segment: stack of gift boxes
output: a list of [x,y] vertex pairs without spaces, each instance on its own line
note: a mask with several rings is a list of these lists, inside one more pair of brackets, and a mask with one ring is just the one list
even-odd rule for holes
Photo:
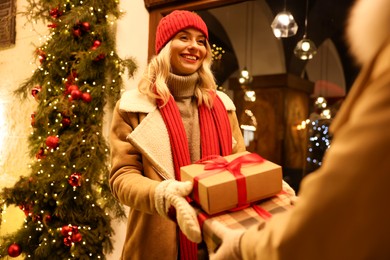
[[288,208],[292,207],[291,202],[295,194],[291,189],[284,189],[282,171],[281,166],[266,160],[254,153],[244,152],[222,157],[208,158],[202,161],[181,168],[181,181],[193,181],[194,187],[191,196],[196,204],[196,208],[203,233],[203,238],[207,245],[209,250],[214,250],[221,241],[215,234],[213,230],[212,222],[217,221],[228,227],[235,229],[245,229],[268,220],[275,213],[287,210]]

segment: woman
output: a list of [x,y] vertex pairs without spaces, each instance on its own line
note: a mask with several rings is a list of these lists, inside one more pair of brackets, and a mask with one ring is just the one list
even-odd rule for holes
[[208,29],[203,20],[195,12],[183,11],[175,11],[162,19],[158,26],[156,36],[156,56],[152,58],[137,89],[126,92],[116,106],[113,117],[110,137],[111,153],[111,162],[110,185],[114,196],[122,203],[130,207],[126,239],[121,259],[196,259],[197,243],[201,243],[201,234],[195,212],[185,198],[192,190],[192,182],[180,182],[180,167],[197,161],[211,155],[228,155],[246,150],[235,112],[235,105],[224,93],[216,91],[216,85],[210,68],[212,57],[211,50],[208,40]]

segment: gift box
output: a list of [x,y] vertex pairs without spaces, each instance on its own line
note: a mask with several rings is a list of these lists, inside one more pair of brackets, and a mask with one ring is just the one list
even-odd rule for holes
[[187,166],[181,167],[181,181],[192,181],[194,185],[193,191],[191,197],[206,213],[211,215],[228,210],[235,209],[247,206],[251,202],[258,201],[273,196],[282,190],[282,170],[281,166],[266,160],[254,153],[243,152],[223,157],[218,157],[193,164]]
[[218,222],[229,228],[234,229],[245,230],[255,225],[261,224],[269,220],[274,215],[283,212],[292,208],[295,194],[291,192],[287,192],[283,190],[278,194],[272,197],[250,205],[249,207],[236,211],[218,214],[213,216],[209,215],[197,208],[198,213],[198,217],[202,231],[203,240],[207,246],[209,253],[214,252],[218,248],[222,241],[216,234],[214,230],[214,222]]

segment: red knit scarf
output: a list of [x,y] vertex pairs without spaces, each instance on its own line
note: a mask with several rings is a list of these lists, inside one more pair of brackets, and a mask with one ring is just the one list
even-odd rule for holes
[[[220,98],[216,95],[212,108],[210,109],[204,105],[199,106],[200,133],[201,137],[201,154],[202,158],[218,155],[224,156],[232,154],[232,132],[226,109]],[[176,180],[181,180],[180,171],[180,167],[191,164],[189,148],[186,134],[183,122],[178,108],[174,99],[171,95],[166,105],[159,108],[167,128],[169,135],[172,152]],[[197,260],[197,244],[192,242],[180,231],[180,258],[183,260]]]

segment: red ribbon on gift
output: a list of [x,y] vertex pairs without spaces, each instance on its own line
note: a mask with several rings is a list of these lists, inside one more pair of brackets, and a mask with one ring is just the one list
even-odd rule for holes
[[243,165],[257,163],[261,163],[266,160],[257,154],[253,153],[249,153],[239,157],[229,162],[223,157],[219,156],[214,159],[207,161],[199,163],[205,164],[204,170],[208,171],[195,177],[194,178],[194,185],[193,189],[194,193],[194,199],[200,204],[198,184],[199,180],[216,174],[226,170],[233,174],[236,180],[238,196],[238,204],[236,209],[240,209],[244,207],[248,206],[247,199],[246,184],[246,180],[245,176],[241,172],[241,168]]

